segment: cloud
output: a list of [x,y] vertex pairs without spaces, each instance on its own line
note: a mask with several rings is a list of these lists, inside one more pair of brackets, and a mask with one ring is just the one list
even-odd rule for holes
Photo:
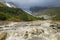
[[60,0],[7,0],[5,1],[10,1],[14,2],[17,6],[25,8],[27,8],[31,6],[52,6],[50,7],[55,6],[60,6]]

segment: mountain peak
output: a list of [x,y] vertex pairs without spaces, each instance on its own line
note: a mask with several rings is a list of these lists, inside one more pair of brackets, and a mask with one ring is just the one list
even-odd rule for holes
[[15,4],[12,2],[0,1],[0,7],[6,6],[16,8]]

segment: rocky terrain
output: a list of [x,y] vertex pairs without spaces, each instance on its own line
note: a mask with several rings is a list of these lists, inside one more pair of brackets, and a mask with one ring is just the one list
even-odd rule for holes
[[[2,24],[0,23],[0,38],[1,40],[4,39],[4,40],[60,40],[60,22],[52,22],[52,21],[48,20],[47,21],[31,21],[31,22],[8,22],[8,23],[4,23],[4,24],[3,23]],[[3,38],[4,36],[5,38]],[[3,35],[3,36],[2,35]],[[2,36],[2,37],[1,37]],[[7,37],[6,37],[7,36]]]

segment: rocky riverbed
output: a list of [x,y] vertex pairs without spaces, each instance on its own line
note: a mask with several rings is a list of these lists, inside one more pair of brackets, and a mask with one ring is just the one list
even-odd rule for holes
[[60,23],[58,22],[53,22],[49,20],[45,21],[39,21],[25,22],[10,22],[0,25],[0,35],[2,31],[3,33],[6,32],[7,34],[7,38],[6,36],[5,40],[60,40]]

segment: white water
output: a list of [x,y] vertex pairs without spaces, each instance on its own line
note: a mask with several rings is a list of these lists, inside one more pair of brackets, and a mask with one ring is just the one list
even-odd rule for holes
[[[4,29],[3,27],[3,31],[5,31],[9,34],[8,35],[6,39],[7,40],[58,40],[58,37],[55,35],[58,35],[59,33],[54,30],[53,29],[48,26],[50,26],[50,22],[48,21],[42,21],[44,22],[39,21],[36,21],[32,22],[15,22],[9,23],[14,27],[7,27],[9,28],[5,27],[6,28],[8,29]],[[9,24],[8,26],[10,26]],[[41,24],[43,25],[40,25]],[[16,26],[14,26],[14,25],[15,25]],[[60,35],[59,35],[59,36],[60,36]]]

